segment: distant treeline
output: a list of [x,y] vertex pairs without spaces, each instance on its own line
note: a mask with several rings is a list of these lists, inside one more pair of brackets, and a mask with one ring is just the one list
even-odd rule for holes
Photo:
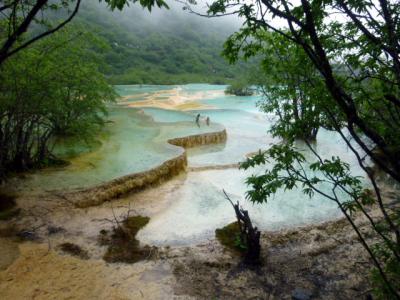
[[150,15],[138,8],[133,8],[128,11],[112,13],[97,3],[91,3],[84,2],[74,22],[84,25],[85,29],[97,34],[104,39],[110,47],[104,57],[106,65],[102,70],[111,84],[164,84],[205,83],[224,84],[244,77],[255,64],[241,63],[231,66],[221,55],[224,41],[235,29],[232,24],[226,22],[221,25],[215,24],[203,18],[182,12],[176,7],[168,11],[154,12]]

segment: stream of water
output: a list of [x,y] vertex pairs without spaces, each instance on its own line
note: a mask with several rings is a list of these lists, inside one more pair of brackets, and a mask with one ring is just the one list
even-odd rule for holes
[[[212,132],[226,128],[228,138],[226,143],[200,146],[188,149],[187,153],[190,172],[176,180],[175,187],[164,193],[158,193],[155,187],[153,195],[168,206],[153,215],[149,224],[139,232],[138,237],[143,243],[156,245],[197,243],[213,237],[215,229],[234,221],[234,212],[228,201],[224,199],[222,191],[224,188],[234,200],[238,200],[249,212],[256,225],[262,229],[273,230],[324,221],[339,217],[340,213],[335,203],[317,195],[310,199],[298,189],[290,191],[280,191],[265,204],[252,204],[244,200],[247,187],[244,180],[250,175],[262,172],[262,168],[245,171],[229,166],[244,160],[249,153],[268,148],[274,142],[278,142],[267,132],[273,118],[264,114],[259,111],[256,104],[262,98],[258,95],[246,97],[227,96],[223,93],[225,86],[193,84],[181,86],[117,86],[116,89],[122,97],[120,104],[110,108],[110,120],[100,146],[94,150],[76,155],[68,167],[46,170],[29,175],[20,185],[21,189],[34,190],[51,190],[89,187],[124,175],[146,170],[182,153],[184,149],[167,143],[167,139],[201,133]],[[355,159],[339,136],[332,132],[320,130],[315,147],[321,157],[339,156],[349,164],[354,174],[362,175]],[[316,159],[305,149],[304,154],[312,161]],[[195,119],[197,114],[201,114],[200,123],[196,124]],[[210,117],[211,124],[207,127],[205,117]],[[219,165],[221,169],[212,169]]]

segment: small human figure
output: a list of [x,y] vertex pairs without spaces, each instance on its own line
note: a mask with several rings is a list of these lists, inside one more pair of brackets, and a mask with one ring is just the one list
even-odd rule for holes
[[206,122],[207,126],[211,125],[210,124],[210,119],[207,115]]
[[200,112],[196,117],[196,123],[199,128],[200,126]]

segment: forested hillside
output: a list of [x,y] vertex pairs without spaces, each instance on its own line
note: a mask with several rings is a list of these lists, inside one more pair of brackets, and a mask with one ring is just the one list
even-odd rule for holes
[[176,4],[172,5],[169,10],[163,9],[155,9],[150,13],[137,6],[130,7],[122,12],[116,11],[112,12],[96,2],[85,2],[74,22],[78,24],[83,24],[85,28],[103,37],[110,46],[105,58],[108,65],[104,72],[112,84],[170,84],[194,82],[221,83],[228,83],[232,80],[247,73],[248,65],[243,64],[232,66],[220,55],[226,38],[240,26],[238,19],[213,19],[203,18],[189,13]]

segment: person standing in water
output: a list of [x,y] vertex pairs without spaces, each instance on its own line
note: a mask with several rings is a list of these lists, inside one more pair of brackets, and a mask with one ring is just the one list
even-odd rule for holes
[[211,125],[210,124],[210,119],[207,115],[206,122],[207,126]]
[[196,123],[199,128],[200,126],[200,112],[196,117]]

